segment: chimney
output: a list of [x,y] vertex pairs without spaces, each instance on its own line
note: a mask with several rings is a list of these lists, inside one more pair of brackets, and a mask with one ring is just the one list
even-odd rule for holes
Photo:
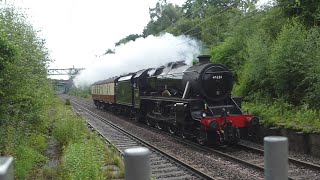
[[199,59],[199,63],[202,64],[211,62],[210,61],[211,55],[201,55],[197,57]]

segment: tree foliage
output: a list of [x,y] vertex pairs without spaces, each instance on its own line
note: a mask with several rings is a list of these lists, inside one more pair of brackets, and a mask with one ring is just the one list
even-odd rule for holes
[[[129,35],[115,43],[115,46],[120,46],[121,44],[125,44],[129,42],[130,41],[134,41],[138,38],[142,37],[142,35],[136,34],[131,34]],[[111,50],[111,51],[113,50],[109,49],[106,51],[108,52],[108,50]],[[106,54],[110,54],[111,53],[107,53]],[[112,51],[114,52],[114,50]]]
[[320,24],[320,1],[316,0],[276,0],[278,6],[282,8],[283,12],[289,17],[298,17],[305,25],[310,26],[319,26]]
[[291,105],[304,105],[308,107],[315,108],[319,107],[320,97],[319,91],[320,87],[320,66],[319,43],[320,1],[310,0],[276,0],[273,6],[266,6],[260,10],[255,7],[256,0],[188,0],[180,7],[168,3],[164,0],[160,0],[155,7],[150,9],[150,20],[143,32],[144,37],[151,35],[159,35],[163,32],[168,32],[177,36],[182,35],[187,35],[202,41],[205,45],[205,47],[209,47],[212,60],[226,64],[234,72],[236,85],[234,89],[234,94],[249,97],[246,99],[263,99],[269,102],[273,102],[275,98]]
[[[0,17],[1,37],[0,42],[2,45],[0,57],[1,59],[1,69],[0,74],[1,76],[0,87],[1,110],[6,111],[6,109],[12,109],[11,113],[1,113],[1,120],[9,119],[14,115],[22,115],[22,112],[30,112],[31,108],[36,108],[33,110],[42,109],[37,105],[41,106],[39,99],[47,98],[48,82],[46,76],[47,71],[45,65],[49,62],[47,50],[44,46],[44,41],[38,38],[33,29],[30,25],[12,9],[2,9],[2,13]],[[27,120],[31,122],[36,121],[38,118],[28,115]],[[37,116],[36,111],[34,116]]]
[[154,8],[149,9],[149,13],[151,19],[143,31],[143,36],[146,37],[150,35],[157,35],[173,26],[174,24],[178,22],[182,15],[181,7],[171,4],[173,3],[168,3],[164,0],[157,2],[156,7]]
[[107,49],[107,50],[104,54],[104,55],[109,54],[115,54],[115,50],[113,49],[109,49],[111,48]]
[[35,164],[46,159],[41,154],[46,146],[44,133],[47,132],[48,122],[46,118],[47,112],[47,104],[52,101],[53,93],[51,85],[47,79],[47,64],[49,61],[47,49],[45,47],[45,42],[37,36],[36,32],[33,28],[27,21],[24,14],[17,11],[12,7],[5,5],[1,5],[0,10],[0,130],[0,155],[13,155],[16,159],[15,172],[17,179],[26,179]]
[[289,102],[297,105],[302,100],[305,95],[305,90],[309,85],[306,78],[308,71],[312,65],[308,56],[307,47],[307,31],[300,23],[293,22],[293,24],[288,24],[284,26],[273,46],[270,67],[270,71],[275,91],[278,97],[282,97]]

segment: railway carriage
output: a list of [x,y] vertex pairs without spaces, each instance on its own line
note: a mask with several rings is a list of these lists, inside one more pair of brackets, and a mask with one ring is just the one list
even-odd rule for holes
[[92,99],[93,99],[95,105],[100,108],[105,108],[114,106],[116,103],[116,98],[115,94],[116,90],[116,84],[117,80],[121,77],[114,77],[109,79],[96,82],[91,86]]
[[[110,109],[119,114],[125,114],[130,116],[137,121],[142,121],[150,126],[154,126],[161,130],[166,130],[173,134],[185,137],[193,138],[202,144],[207,143],[231,144],[236,143],[240,140],[240,136],[254,135],[257,130],[259,123],[259,119],[250,114],[244,114],[241,108],[241,98],[235,98],[231,96],[233,84],[233,76],[230,70],[222,64],[216,63],[210,63],[210,56],[199,56],[199,64],[190,66],[181,61],[168,63],[164,66],[142,70],[119,77],[96,82],[92,87],[92,97],[96,106]],[[113,88],[114,91],[104,91],[109,87]]]

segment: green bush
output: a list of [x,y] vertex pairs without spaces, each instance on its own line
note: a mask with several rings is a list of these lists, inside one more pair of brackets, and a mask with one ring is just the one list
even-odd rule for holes
[[31,147],[37,151],[42,153],[43,152],[47,149],[48,146],[47,141],[47,137],[45,135],[41,134],[31,134],[28,138],[28,145],[29,143]]
[[111,170],[113,169],[107,169],[106,173],[106,177],[110,179],[114,179],[124,177],[125,172],[123,171],[125,170],[124,165],[123,159],[118,155],[116,150],[113,144],[112,144],[106,149],[105,158],[106,156],[105,163],[108,165],[117,165],[115,166],[119,167],[120,171],[116,174]]
[[301,103],[306,94],[306,90],[311,86],[306,79],[308,75],[310,68],[314,65],[310,58],[310,54],[308,51],[308,47],[307,36],[308,32],[304,26],[297,21],[294,20],[283,27],[282,31],[278,36],[276,41],[273,46],[270,65],[272,81],[277,97],[284,98],[286,101],[295,105],[301,105]]
[[65,101],[65,105],[71,105],[70,99],[67,98]]
[[82,139],[84,141],[70,144],[65,148],[64,155],[62,161],[64,171],[66,172],[64,176],[68,179],[103,179],[103,171],[102,167],[104,166],[104,152],[105,150],[104,145],[99,139],[93,138],[88,140]]
[[4,147],[2,150],[5,155],[12,155],[15,159],[14,163],[15,171],[15,176],[19,179],[24,179],[30,177],[35,167],[39,166],[44,163],[46,159],[43,154],[47,147],[47,139],[46,135],[37,133],[31,133],[26,129],[18,126],[14,127],[13,126],[9,126],[2,130],[3,134],[0,139],[4,139],[3,143]]
[[310,88],[306,88],[307,94],[305,98],[304,97],[304,102],[310,106],[310,107],[315,108],[315,109],[320,107],[320,50],[319,52],[320,46],[320,29],[315,27],[315,28],[310,29],[308,33],[308,52],[310,60],[311,61],[313,65],[308,71],[309,71],[307,75],[306,81],[310,84]]
[[0,101],[0,155],[11,155],[15,158],[14,165],[15,171],[14,171],[16,179],[25,179],[33,176],[34,169],[44,163],[46,158],[42,155],[47,146],[46,142],[48,130],[49,120],[47,113],[47,109],[53,98],[53,93],[51,85],[47,78],[47,72],[46,67],[50,60],[43,40],[38,37],[36,31],[28,22],[25,15],[21,9],[16,10],[14,6],[8,5],[2,1],[0,11]]
[[29,177],[30,177],[31,174],[30,173],[37,164],[41,162],[44,162],[48,159],[45,157],[40,153],[34,149],[29,147],[28,145],[21,145],[16,148],[14,165],[14,169],[15,175],[17,179],[25,179]]
[[282,101],[278,101],[273,103],[257,103],[259,102],[251,103],[247,102],[243,103],[243,107],[248,110],[255,115],[260,117],[263,121],[266,126],[279,126],[296,130],[307,132],[318,132],[320,128],[320,112],[316,110],[309,109],[304,106],[299,107],[295,107]]
[[248,38],[247,43],[247,48],[248,58],[242,69],[239,73],[239,83],[235,88],[234,93],[239,96],[245,96],[252,95],[260,91],[266,92],[270,92],[271,87],[269,72],[269,61],[271,49],[271,39],[268,34],[263,31],[259,32],[256,32],[252,37]]
[[[62,163],[58,169],[51,169],[45,166],[43,170],[43,177],[52,176],[49,174],[55,174],[61,179],[102,179],[116,177],[116,178],[123,177],[124,173],[124,167],[122,159],[114,152],[113,148],[106,148],[104,141],[102,141],[96,133],[89,131],[82,118],[76,115],[69,106],[64,106],[62,101],[58,101],[55,105],[55,110],[50,112],[54,112],[52,132],[53,138],[57,140],[60,146]],[[115,164],[120,168],[120,172],[116,174],[111,173],[103,167],[108,164]]]
[[60,117],[54,124],[54,128],[52,134],[55,139],[62,145],[60,146],[65,146],[69,144],[67,143],[74,142],[78,142],[82,140],[85,136],[88,130],[85,125],[84,127],[84,122],[80,120],[75,118],[76,117],[68,116],[66,115],[64,118]]

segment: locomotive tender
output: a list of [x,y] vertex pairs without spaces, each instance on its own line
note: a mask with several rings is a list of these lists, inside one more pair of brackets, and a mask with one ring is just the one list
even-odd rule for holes
[[130,115],[136,121],[142,121],[150,126],[154,126],[161,130],[166,130],[171,133],[186,137],[194,138],[200,143],[217,144],[232,144],[240,141],[240,136],[254,135],[259,123],[259,119],[250,114],[244,114],[241,108],[241,98],[230,97],[233,86],[233,76],[230,70],[222,64],[216,63],[210,63],[210,56],[206,55],[198,56],[200,62],[196,65],[186,65],[183,61],[172,62],[157,68],[144,69],[137,72],[96,82],[92,86],[92,97],[95,105],[99,108],[111,110],[117,114],[123,114]]

